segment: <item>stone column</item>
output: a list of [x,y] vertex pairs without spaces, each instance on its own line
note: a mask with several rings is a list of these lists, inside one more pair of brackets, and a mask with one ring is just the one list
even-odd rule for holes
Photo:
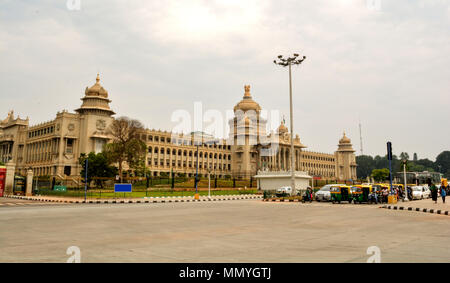
[[32,196],[33,178],[33,172],[30,168],[29,170],[27,170],[26,187],[26,196]]
[[8,162],[6,165],[6,169],[5,188],[5,195],[12,195],[13,193],[14,182],[15,172],[15,168],[16,164],[12,162]]

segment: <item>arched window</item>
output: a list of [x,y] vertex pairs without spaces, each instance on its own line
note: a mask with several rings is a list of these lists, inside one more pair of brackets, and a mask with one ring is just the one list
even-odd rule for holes
[[154,153],[158,153],[158,147],[155,147]]

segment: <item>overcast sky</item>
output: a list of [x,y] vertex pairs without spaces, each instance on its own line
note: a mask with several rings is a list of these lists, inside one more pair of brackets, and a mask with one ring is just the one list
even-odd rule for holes
[[202,101],[204,109],[230,110],[243,97],[244,85],[249,84],[254,99],[266,110],[278,110],[289,118],[288,71],[271,63],[277,55],[297,52],[308,57],[302,66],[293,68],[294,110],[295,131],[310,150],[333,153],[344,130],[352,140],[355,150],[360,151],[358,122],[362,123],[364,154],[385,154],[387,140],[392,141],[395,155],[404,151],[434,160],[441,151],[450,149],[450,0],[372,0],[373,5],[368,5],[366,0],[269,1],[265,0],[167,0],[97,1],[81,0],[81,10],[64,0],[0,0],[0,118],[4,119],[11,108],[22,117],[29,116],[31,125],[53,119],[58,111],[65,109],[72,111],[80,106],[85,88],[94,84],[96,75],[99,71],[102,85],[108,90],[112,108],[116,113],[141,120],[149,128],[172,130],[171,114],[178,109],[193,111],[193,101]]

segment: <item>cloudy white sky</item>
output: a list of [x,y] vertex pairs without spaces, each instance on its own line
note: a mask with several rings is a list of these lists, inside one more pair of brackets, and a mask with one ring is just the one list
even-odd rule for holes
[[53,119],[57,111],[64,109],[72,111],[80,105],[85,87],[94,84],[97,71],[101,74],[101,83],[109,92],[114,112],[141,120],[149,128],[169,130],[176,126],[171,120],[171,113],[179,108],[193,112],[193,101],[202,101],[204,109],[230,110],[242,97],[244,84],[250,84],[253,97],[264,109],[277,110],[289,117],[287,71],[271,63],[277,55],[297,52],[308,57],[303,65],[293,69],[295,130],[310,150],[333,153],[344,129],[358,151],[360,147],[358,121],[362,123],[365,154],[385,154],[386,141],[392,141],[396,155],[403,151],[432,159],[443,150],[450,150],[450,0],[372,0],[376,5],[368,5],[366,0],[271,1],[267,0],[137,0],[125,1],[81,0],[81,10],[69,10],[66,0],[0,0],[0,114],[3,119],[11,108],[22,117],[29,116],[31,125]]

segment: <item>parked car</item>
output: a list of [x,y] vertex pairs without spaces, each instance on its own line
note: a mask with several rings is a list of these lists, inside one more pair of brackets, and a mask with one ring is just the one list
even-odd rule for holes
[[289,186],[284,186],[286,187],[282,187],[276,190],[276,195],[277,197],[290,196],[292,195],[292,188]]
[[329,184],[324,186],[315,193],[315,197],[316,201],[320,202],[321,201],[331,201],[331,195],[330,190],[332,186],[345,186],[342,184]]
[[412,189],[412,194],[413,200],[422,199],[424,199],[424,194],[425,188],[421,186],[413,186]]

